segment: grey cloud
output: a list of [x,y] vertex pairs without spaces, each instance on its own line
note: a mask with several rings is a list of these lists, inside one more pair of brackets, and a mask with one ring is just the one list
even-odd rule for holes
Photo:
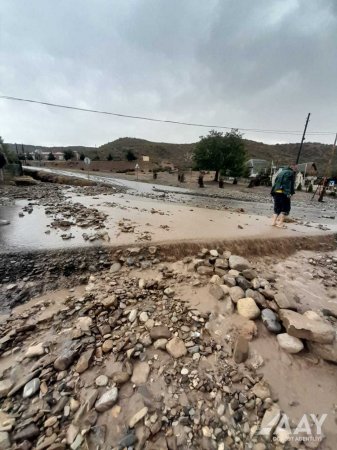
[[[337,61],[335,44],[337,40],[337,8],[334,0],[278,0],[271,2],[267,0],[212,0],[205,2],[170,0],[97,0],[93,2],[89,0],[34,0],[28,4],[23,0],[2,0],[0,7],[0,92],[4,94],[133,114],[180,120],[254,128],[302,129],[307,112],[312,111],[311,130],[334,129],[337,119],[334,96]],[[1,133],[7,140],[46,144],[99,144],[123,136],[134,136],[161,141],[184,142],[193,141],[208,130],[125,120],[0,101]],[[292,136],[267,135],[247,133],[247,137],[272,142],[300,139]]]

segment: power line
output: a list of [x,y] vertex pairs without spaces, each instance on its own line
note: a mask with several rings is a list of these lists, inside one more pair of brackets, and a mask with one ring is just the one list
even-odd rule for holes
[[[92,113],[115,116],[125,118],[172,124],[176,124],[185,126],[189,126],[209,128],[228,129],[226,130],[236,129],[247,132],[265,133],[301,135],[302,131],[295,131],[263,129],[247,128],[233,127],[218,125],[210,125],[169,120],[155,118],[142,116],[138,116],[105,111],[66,105],[57,104],[53,103],[9,96],[0,95],[0,99],[3,99],[17,101],[43,105],[47,106]],[[322,131],[314,132],[306,133],[309,135],[326,135],[335,134],[334,132]]]

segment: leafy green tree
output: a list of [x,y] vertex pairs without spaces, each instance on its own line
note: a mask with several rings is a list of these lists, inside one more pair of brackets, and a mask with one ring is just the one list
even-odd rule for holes
[[82,152],[80,155],[80,160],[83,161],[84,161],[85,157],[85,154]]
[[65,151],[64,149],[63,156],[64,154],[64,159],[67,161],[73,159],[75,157],[75,153],[70,149],[66,149]]
[[113,159],[113,157],[111,153],[110,152],[107,158],[108,161],[112,161]]
[[27,156],[27,160],[33,160],[33,157],[31,153],[28,153]]
[[214,181],[218,181],[220,172],[225,175],[228,175],[236,177],[240,176],[244,172],[246,157],[244,143],[241,134],[235,129],[233,129],[224,135],[222,132],[211,130],[207,136],[202,136],[194,151],[194,160],[199,170],[214,170],[215,174]]
[[51,161],[57,160],[56,159],[53,153],[51,151],[48,155],[48,160]]
[[128,150],[126,154],[126,158],[128,161],[132,161],[137,160],[137,158],[133,152],[132,150]]

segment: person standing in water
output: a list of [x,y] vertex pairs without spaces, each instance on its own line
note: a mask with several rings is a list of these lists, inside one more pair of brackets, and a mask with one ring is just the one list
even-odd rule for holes
[[295,182],[295,173],[292,167],[284,167],[276,177],[274,184],[272,187],[271,194],[274,200],[274,213],[272,219],[272,225],[281,228],[286,228],[284,221],[285,217],[289,215],[291,208],[291,198],[295,192],[294,188]]

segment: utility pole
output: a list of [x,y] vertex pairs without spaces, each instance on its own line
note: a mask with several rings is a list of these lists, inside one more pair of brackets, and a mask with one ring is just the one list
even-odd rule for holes
[[305,138],[305,136],[306,132],[310,117],[311,113],[308,113],[303,134],[299,150],[297,155],[296,164],[296,166],[299,162],[300,157],[303,145]]

